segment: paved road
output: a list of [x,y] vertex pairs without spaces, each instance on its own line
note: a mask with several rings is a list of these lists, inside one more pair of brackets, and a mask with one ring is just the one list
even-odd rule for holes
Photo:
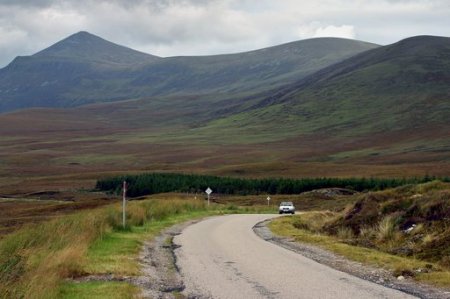
[[337,299],[361,298],[365,299],[374,298],[414,298],[409,295],[352,276],[320,264],[293,252],[263,240],[254,234],[252,228],[256,223],[274,216],[266,215],[231,215],[211,218],[187,227],[181,235],[175,237],[174,242],[182,247],[176,249],[177,263],[186,285],[185,295],[203,298],[314,298],[330,298]]

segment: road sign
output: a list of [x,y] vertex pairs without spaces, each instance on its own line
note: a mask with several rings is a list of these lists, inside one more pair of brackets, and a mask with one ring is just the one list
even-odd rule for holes
[[210,204],[210,195],[213,191],[208,187],[205,191],[207,193],[208,201],[208,207]]
[[267,198],[268,206],[270,202],[270,200],[271,199],[269,195]]

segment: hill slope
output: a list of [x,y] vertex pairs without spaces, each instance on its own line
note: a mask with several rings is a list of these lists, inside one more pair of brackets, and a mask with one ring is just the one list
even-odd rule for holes
[[404,40],[394,44],[365,52],[323,69],[294,83],[268,94],[247,111],[210,123],[209,129],[230,131],[254,127],[270,129],[275,121],[279,131],[288,131],[291,136],[301,133],[331,132],[346,136],[391,131],[406,130],[412,132],[420,128],[430,128],[434,126],[449,126],[450,112],[450,38],[425,36],[421,36]]
[[373,44],[343,39],[315,39],[296,42],[274,47],[245,53],[197,57],[182,57],[162,58],[142,53],[111,43],[86,32],[79,32],[30,57],[19,57],[6,67],[0,71],[0,112],[33,107],[72,107],[89,103],[106,102],[157,95],[186,94],[199,94],[225,92],[239,93],[253,91],[253,89],[266,90],[278,85],[297,80],[322,68],[364,51],[377,47]]

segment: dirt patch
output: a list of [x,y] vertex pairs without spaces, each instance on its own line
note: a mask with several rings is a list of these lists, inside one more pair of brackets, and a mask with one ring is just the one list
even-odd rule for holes
[[260,237],[265,240],[287,249],[293,251],[317,262],[368,281],[369,281],[416,296],[420,298],[431,299],[450,299],[450,291],[448,291],[421,284],[408,279],[402,280],[397,280],[389,271],[382,269],[370,267],[357,262],[350,261],[341,256],[335,254],[328,251],[308,244],[296,242],[290,239],[279,237],[274,235],[267,226],[269,219],[254,226],[253,231]]
[[153,240],[145,243],[143,250],[140,256],[143,274],[132,282],[142,288],[144,298],[176,298],[175,294],[179,294],[185,287],[178,270],[176,263],[176,257],[174,254],[175,245],[173,242],[173,237],[179,234],[187,226],[198,221],[189,221],[189,222],[171,227],[165,230],[157,237]]

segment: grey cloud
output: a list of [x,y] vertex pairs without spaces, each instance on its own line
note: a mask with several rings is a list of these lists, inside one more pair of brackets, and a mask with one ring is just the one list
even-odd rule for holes
[[243,51],[325,34],[348,37],[384,44],[391,43],[408,36],[423,34],[450,36],[450,2],[446,0],[326,0],[316,1],[284,0],[113,0],[106,1],[90,0],[70,1],[66,0],[0,0],[0,66],[5,65],[16,56],[31,54],[77,31],[85,30],[101,36],[111,41],[160,56],[212,54]]
[[29,0],[22,1],[8,0],[0,0],[0,6],[9,6],[28,7],[45,7],[50,5],[56,1],[53,0],[35,0],[37,1]]

